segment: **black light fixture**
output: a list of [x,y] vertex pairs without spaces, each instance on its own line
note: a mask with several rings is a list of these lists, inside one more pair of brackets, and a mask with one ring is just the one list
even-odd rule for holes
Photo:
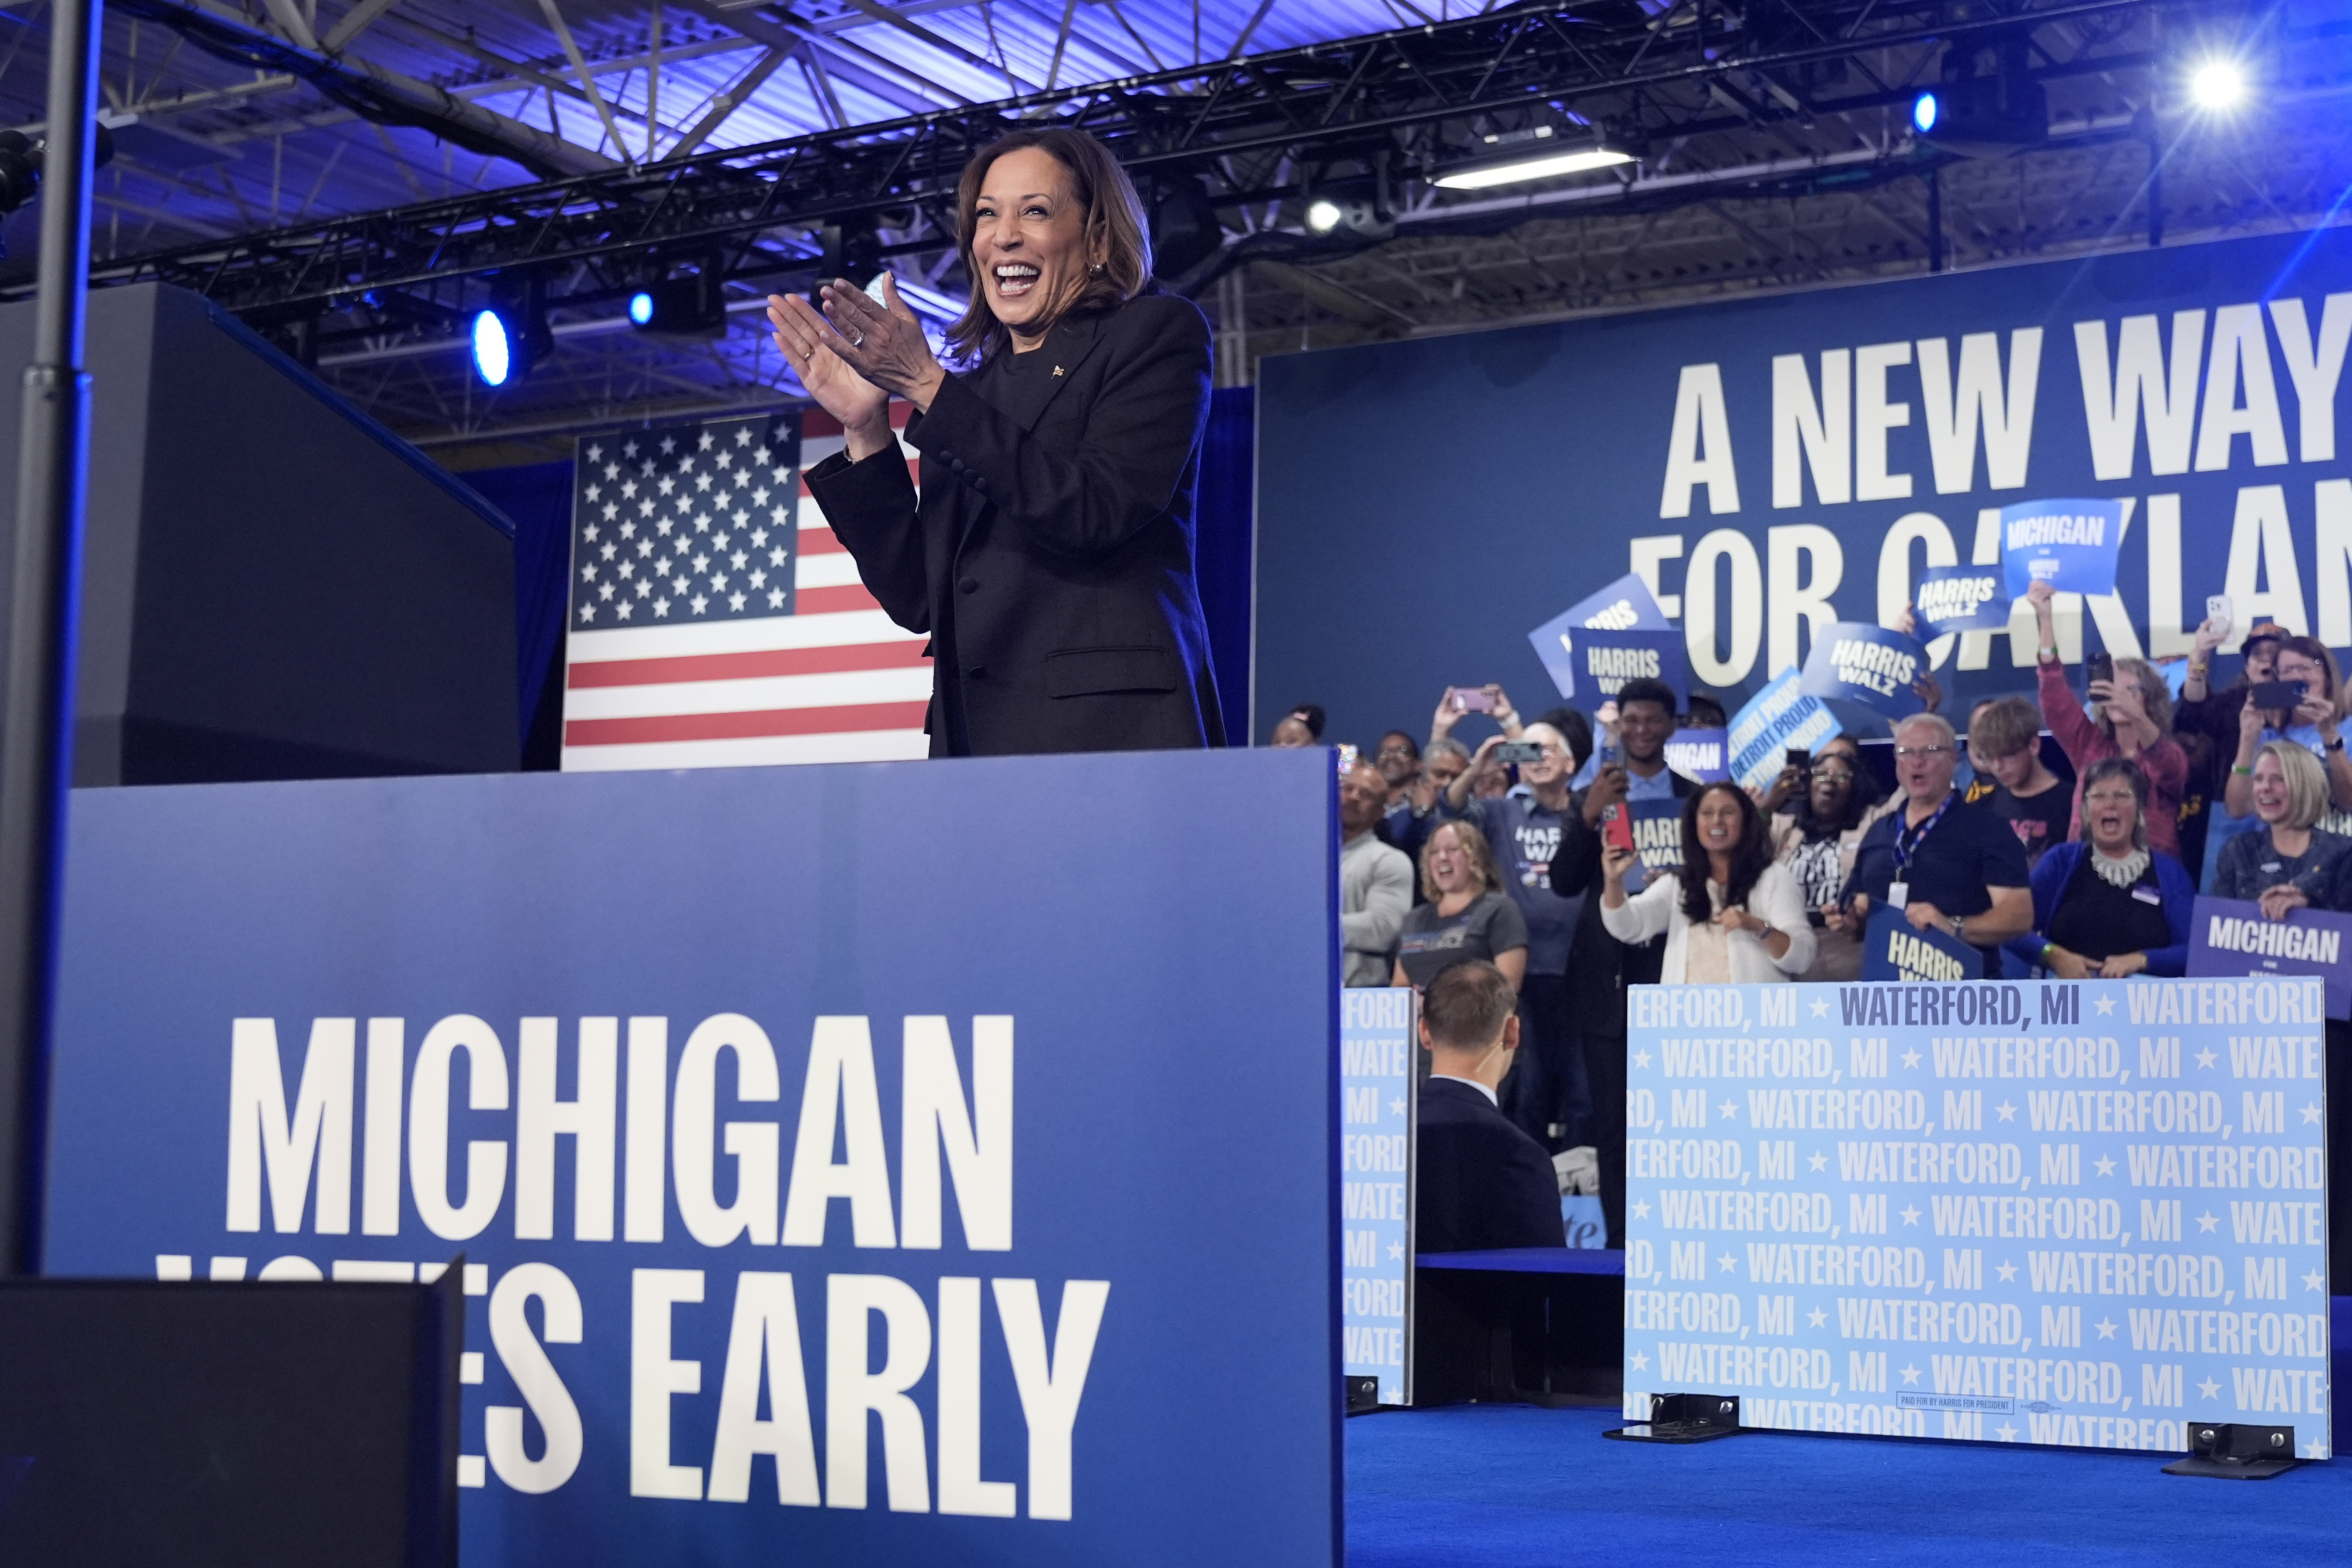
[[1224,233],[1211,198],[1200,181],[1188,175],[1171,178],[1162,188],[1150,211],[1150,233],[1155,273],[1165,279],[1185,275],[1222,247]]
[[2032,76],[2028,43],[2023,34],[2012,34],[1947,50],[1938,85],[1916,94],[1911,107],[1912,124],[1920,140],[1945,150],[1973,157],[2009,157],[2047,143],[2049,112],[2043,86]]
[[716,267],[707,263],[689,273],[656,282],[632,294],[628,308],[628,318],[639,331],[666,336],[723,337],[727,329],[726,301]]
[[821,249],[817,277],[821,284],[841,277],[862,289],[882,271],[881,245],[872,217],[825,224],[819,232]]
[[[30,138],[16,131],[0,131],[0,214],[14,212],[36,197],[41,185],[47,139]],[[106,166],[114,155],[112,132],[101,121],[94,123],[93,167]],[[0,246],[0,255],[5,255],[5,246]]]
[[494,284],[490,303],[472,316],[468,329],[469,353],[477,378],[494,389],[528,377],[533,367],[552,353],[553,341],[546,321],[544,280],[534,274],[512,280],[501,279]]

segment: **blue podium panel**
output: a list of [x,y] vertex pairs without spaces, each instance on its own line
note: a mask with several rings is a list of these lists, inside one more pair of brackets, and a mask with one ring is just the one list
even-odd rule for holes
[[84,792],[74,803],[47,1198],[46,1268],[56,1275],[404,1279],[466,1255],[469,1350],[459,1474],[468,1565],[752,1562],[1332,1565],[1339,1551],[1335,841],[1329,759],[1313,751],[1045,758],[763,770],[339,782]]
[[2191,1423],[2293,1426],[2298,1458],[2331,1457],[2324,1002],[2317,977],[1639,987],[1630,994],[1624,1409],[1646,1420],[1650,1393],[1738,1394],[1745,1426],[2070,1447],[2186,1450]]

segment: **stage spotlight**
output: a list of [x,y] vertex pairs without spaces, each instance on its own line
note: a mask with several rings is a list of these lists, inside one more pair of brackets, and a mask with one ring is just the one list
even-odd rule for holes
[[1318,235],[1328,234],[1339,226],[1345,216],[1344,210],[1336,203],[1327,198],[1319,198],[1310,203],[1306,212],[1306,225],[1311,232]]
[[2191,74],[2189,84],[2191,98],[2198,107],[2210,112],[2225,112],[2240,106],[2247,93],[2243,72],[2235,62],[2216,58],[2199,66]]
[[484,384],[495,388],[506,385],[514,370],[514,340],[506,322],[496,310],[485,309],[478,312],[473,321],[470,336],[472,362],[476,374]]
[[1557,136],[1553,128],[1546,124],[1524,131],[1485,135],[1481,141],[1494,154],[1461,163],[1436,175],[1431,183],[1439,188],[1474,191],[1508,184],[1558,177],[1635,162],[1634,154],[1612,147],[1595,132],[1571,142]]
[[1916,132],[1923,136],[1934,132],[1941,111],[1941,105],[1937,94],[1932,89],[1918,93],[1912,107],[1912,121]]
[[2043,86],[2032,75],[2029,46],[2022,34],[2009,34],[1951,47],[1941,63],[1940,84],[1914,97],[1911,121],[1919,139],[1946,151],[1975,157],[2010,157],[2047,143],[2049,113]]
[[533,366],[551,354],[554,343],[546,321],[544,285],[539,279],[502,279],[493,288],[490,304],[474,313],[468,327],[469,353],[477,377],[487,386],[499,388],[528,376]]
[[1223,226],[1208,192],[1197,177],[1174,176],[1159,194],[1150,213],[1150,230],[1156,275],[1171,279],[1184,276],[1219,251],[1224,242]]
[[667,336],[722,337],[727,330],[726,303],[715,260],[695,272],[660,281],[631,296],[628,310],[629,320],[643,331]]

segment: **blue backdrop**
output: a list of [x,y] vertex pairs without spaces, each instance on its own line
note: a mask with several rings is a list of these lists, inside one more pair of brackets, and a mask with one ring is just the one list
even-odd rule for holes
[[[1338,1560],[1335,833],[1328,756],[1256,752],[692,772],[369,781],[85,792],[74,801],[47,1205],[47,1268],[63,1275],[395,1273],[463,1251],[478,1266],[467,1344],[485,1355],[463,1421],[465,1561],[475,1565],[778,1561],[1316,1565]],[[779,1422],[804,1385],[821,1505],[779,1503],[776,1461],[751,1460],[747,1500],[720,1500],[723,1447]],[[1055,1398],[1076,1398],[1066,1521],[1034,1471]],[[862,1373],[881,1379],[880,1421],[847,1404]],[[795,1311],[751,1312],[790,1274]],[[577,1467],[562,1464],[569,1408],[578,1412]],[[1090,1360],[1081,1347],[1091,1300],[1102,1309]]]
[[[2074,667],[2090,651],[2181,655],[2211,594],[2232,594],[2241,627],[2261,615],[2352,647],[2352,449],[2337,440],[2340,374],[2352,299],[2352,233],[2327,231],[2025,266],[1268,359],[1261,363],[1255,739],[1296,702],[1324,704],[1335,740],[1367,744],[1387,725],[1419,731],[1445,685],[1501,681],[1528,714],[1557,700],[1527,633],[1628,571],[1643,573],[1687,644],[1693,681],[1740,700],[1804,658],[1812,637],[1839,620],[1885,624],[1927,565],[1998,559],[1997,509],[2057,496],[2130,500],[2116,601],[2061,601],[2060,644]],[[1981,632],[1940,648],[1937,672],[1957,700],[2032,688],[2031,619],[2020,637]]]

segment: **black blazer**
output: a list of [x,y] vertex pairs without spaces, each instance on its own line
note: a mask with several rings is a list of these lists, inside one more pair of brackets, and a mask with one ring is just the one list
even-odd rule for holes
[[[1601,866],[1601,834],[1583,820],[1584,792],[1574,794],[1548,877],[1552,892],[1564,898],[1590,893],[1572,937],[1568,971],[1575,983],[1565,989],[1564,1026],[1586,1034],[1622,1038],[1626,1033],[1625,986],[1638,984],[1657,984],[1662,974],[1664,936],[1639,944],[1623,943],[1609,934],[1601,921],[1600,893],[1604,882]],[[1702,786],[1679,773],[1669,773],[1674,798],[1686,799]]]
[[908,421],[905,438],[920,451],[920,501],[895,449],[852,465],[843,452],[807,471],[807,484],[875,596],[897,625],[930,635],[935,686],[927,724],[933,756],[1196,747],[1224,743],[1193,565],[1195,491],[1211,384],[1211,334],[1202,312],[1186,299],[1156,293],[1064,318],[1034,352],[999,356],[971,375],[950,374],[929,409]]
[[1419,1096],[1414,1250],[1429,1253],[1567,1245],[1556,1170],[1541,1146],[1507,1119],[1471,1084],[1433,1078],[1423,1083]]

